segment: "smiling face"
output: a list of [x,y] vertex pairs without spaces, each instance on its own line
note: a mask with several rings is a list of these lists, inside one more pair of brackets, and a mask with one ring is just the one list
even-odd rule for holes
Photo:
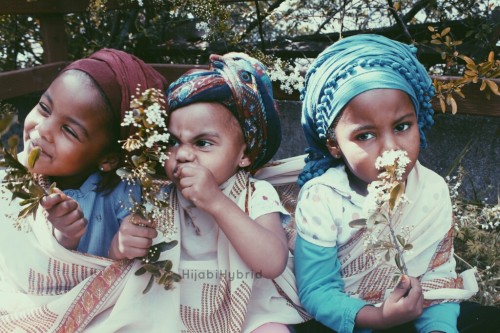
[[219,186],[238,171],[240,167],[246,167],[251,163],[245,155],[246,146],[241,129],[236,119],[226,107],[218,103],[201,102],[192,104],[175,110],[170,114],[168,127],[170,135],[169,148],[169,158],[165,164],[165,170],[169,178],[175,183],[179,181],[174,175],[178,167],[185,163],[196,163],[208,169],[214,177]]
[[105,106],[103,98],[89,77],[80,72],[68,71],[56,78],[41,98],[39,102],[28,115],[24,123],[24,149],[28,153],[36,146],[40,147],[42,151],[34,167],[33,172],[49,176],[56,182],[58,187],[62,189],[79,187],[92,172],[96,171],[105,151],[110,143],[108,126],[110,121],[109,113]]
[[379,172],[375,167],[375,160],[385,151],[393,149],[405,150],[411,162],[407,167],[403,180],[405,180],[409,172],[415,164],[418,157],[420,141],[419,130],[414,107],[408,95],[400,90],[390,89],[376,89],[367,91],[358,95],[347,104],[335,128],[335,139],[330,141],[327,146],[332,156],[341,155],[348,169],[351,184],[355,190],[361,193],[366,193],[367,184],[377,179]]

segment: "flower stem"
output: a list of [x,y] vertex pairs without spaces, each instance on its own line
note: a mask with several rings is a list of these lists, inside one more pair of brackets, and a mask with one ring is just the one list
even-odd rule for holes
[[393,228],[391,224],[389,222],[389,227],[392,239],[399,257],[399,258],[401,265],[401,269],[403,274],[408,275],[408,272],[406,264],[403,257],[403,251],[402,251],[396,236]]

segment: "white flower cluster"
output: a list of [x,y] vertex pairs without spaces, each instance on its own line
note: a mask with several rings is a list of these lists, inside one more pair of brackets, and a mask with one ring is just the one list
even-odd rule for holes
[[383,154],[376,159],[375,166],[378,170],[384,170],[389,171],[388,168],[395,167],[394,173],[397,181],[401,181],[404,174],[406,170],[406,166],[410,163],[410,159],[409,159],[406,151],[402,150],[390,150],[388,151],[384,151]]
[[198,22],[195,27],[198,31],[202,31],[203,33],[202,37],[200,37],[204,40],[207,40],[209,35],[211,34],[211,30],[208,23],[206,22]]
[[[406,167],[410,162],[406,151],[402,150],[391,150],[383,152],[383,154],[376,159],[375,166],[378,170],[386,170],[380,174],[378,180],[374,181],[368,185],[368,195],[365,203],[364,212],[368,215],[382,211],[389,210],[388,203],[393,189],[397,184],[401,182],[406,170]],[[395,210],[400,206],[408,202],[407,198],[403,195],[401,195],[396,202],[394,208],[390,210]]]
[[268,68],[268,74],[271,81],[276,81],[280,82],[280,89],[284,91],[289,94],[292,94],[294,90],[301,91],[304,86],[305,79],[302,73],[304,67],[299,60],[296,60],[294,66],[285,61],[277,57],[273,62],[273,66]]

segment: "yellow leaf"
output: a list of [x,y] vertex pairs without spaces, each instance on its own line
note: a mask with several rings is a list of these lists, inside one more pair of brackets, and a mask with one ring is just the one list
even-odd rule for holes
[[468,64],[474,64],[474,61],[470,58],[464,55],[460,57]]
[[482,83],[480,87],[480,91],[484,91],[484,88],[485,90],[487,83],[486,85],[486,80],[482,80]]
[[444,29],[443,29],[441,33],[441,37],[443,37],[447,35],[450,31],[451,29],[452,28],[448,27]]
[[8,139],[7,143],[8,147],[12,149],[16,148],[16,151],[19,143],[19,136],[17,135],[13,135]]
[[401,183],[399,183],[393,187],[390,192],[389,203],[389,208],[391,212],[394,208],[397,202],[403,193],[404,189]]
[[428,26],[428,30],[431,32],[434,32],[435,30],[433,26]]
[[441,98],[439,99],[442,112],[445,113],[446,109],[446,105],[444,100],[445,99]]
[[496,95],[500,95],[500,93],[498,89],[498,87],[496,83],[490,80],[486,79],[484,80],[489,87],[492,92]]
[[36,162],[39,157],[41,150],[41,148],[39,147],[34,147],[30,152],[28,158],[28,165],[29,169],[33,169],[34,166]]
[[457,110],[457,104],[454,98],[452,96],[450,99],[450,102],[452,110],[451,109],[452,114],[456,114]]
[[495,52],[491,51],[488,56],[488,60],[489,62],[493,62],[494,60],[494,53]]
[[429,43],[439,45],[443,43],[439,40],[434,39]]
[[401,6],[400,2],[395,2],[394,5],[394,9],[397,11],[399,11]]

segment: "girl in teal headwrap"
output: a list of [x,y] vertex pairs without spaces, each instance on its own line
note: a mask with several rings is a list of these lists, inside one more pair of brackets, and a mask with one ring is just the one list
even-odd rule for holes
[[[355,330],[383,330],[394,327],[397,332],[457,332],[458,301],[469,298],[475,292],[463,288],[466,277],[455,274],[455,262],[453,256],[453,227],[451,203],[446,184],[440,176],[418,163],[419,148],[427,146],[424,132],[433,124],[430,100],[433,94],[433,87],[425,69],[415,57],[416,48],[376,35],[358,35],[338,41],[320,54],[307,73],[303,103],[302,124],[309,147],[305,166],[298,182],[302,186],[295,215],[298,233],[295,249],[296,274],[301,303],[317,320],[338,332],[351,332]],[[390,222],[399,235],[403,235],[404,244],[412,244],[412,251],[403,253],[408,271],[397,280],[401,272],[387,247],[382,254],[373,249],[379,240],[391,239],[385,223],[358,228],[351,221],[363,221],[369,216],[367,208],[371,201],[368,196],[368,185],[377,180],[381,172],[375,165],[376,159],[385,152],[395,152],[407,155],[407,165],[402,167],[400,177],[405,188],[404,193],[409,201]],[[472,286],[477,285],[472,275]],[[390,260],[383,258],[387,254]]]

